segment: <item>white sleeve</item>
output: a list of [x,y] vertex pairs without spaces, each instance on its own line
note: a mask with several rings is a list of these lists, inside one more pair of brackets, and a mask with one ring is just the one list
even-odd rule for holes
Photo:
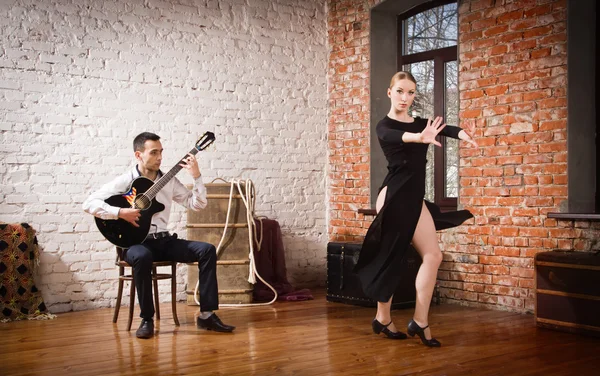
[[198,177],[194,182],[192,190],[190,190],[183,185],[177,178],[174,178],[173,200],[187,208],[196,211],[203,209],[207,206],[207,194],[205,185],[204,185],[201,177]]
[[110,182],[105,184],[98,190],[94,192],[83,202],[82,206],[84,211],[97,217],[103,219],[118,219],[118,216],[120,208],[113,206],[107,204],[104,200],[114,195],[125,193],[129,187],[132,181],[132,176],[129,172],[118,177]]

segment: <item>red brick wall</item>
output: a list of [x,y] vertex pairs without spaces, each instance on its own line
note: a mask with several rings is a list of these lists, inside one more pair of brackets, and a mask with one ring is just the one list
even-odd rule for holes
[[[479,150],[460,145],[460,203],[476,216],[472,224],[442,233],[440,237],[445,260],[438,275],[444,298],[472,305],[483,305],[522,311],[534,310],[533,279],[533,257],[537,252],[554,249],[575,250],[598,249],[599,223],[560,221],[547,218],[547,212],[559,211],[559,206],[567,197],[566,0],[472,1],[464,0],[459,4],[459,66],[461,125],[475,124]],[[330,53],[329,66],[329,147],[330,239],[339,241],[362,240],[371,219],[357,213],[357,209],[370,206],[369,170],[369,8],[380,1],[330,0],[328,19]]]
[[447,252],[440,276],[448,298],[501,305],[519,309],[533,310],[533,257],[537,252],[558,247],[571,249],[577,230],[558,227],[556,220],[545,218],[548,212],[557,211],[560,203],[567,197],[566,90],[566,1],[517,1],[501,6],[493,6],[494,0],[462,2],[459,8],[459,69],[461,121],[463,126],[475,123],[480,149],[461,148],[461,203],[476,215],[475,225],[463,228],[445,248]]
[[368,208],[370,204],[370,144],[369,103],[370,99],[369,86],[369,9],[379,1],[345,0],[347,1],[328,1],[328,36],[330,51],[328,70],[329,114],[328,128],[329,168],[328,176],[330,200],[329,209],[329,232],[331,240],[342,241],[361,241],[370,223],[370,218],[357,213],[358,208]]

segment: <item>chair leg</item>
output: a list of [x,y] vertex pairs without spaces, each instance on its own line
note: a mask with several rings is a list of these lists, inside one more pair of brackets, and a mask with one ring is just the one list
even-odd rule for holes
[[134,308],[135,300],[135,285],[133,275],[133,270],[131,271],[132,278],[130,282],[131,285],[130,290],[130,297],[129,316],[127,330],[128,331],[131,329],[133,317]]
[[173,318],[176,326],[180,326],[178,319],[176,307],[176,292],[177,294],[176,287],[176,263],[173,263],[171,267],[171,295],[172,308]]
[[159,299],[158,284],[157,275],[157,271],[156,267],[153,266],[152,275],[154,291],[154,299],[156,315],[157,320],[160,320],[160,314]]
[[116,323],[118,318],[121,303],[124,284],[122,277],[124,273],[124,269],[123,267],[119,267],[119,279],[118,290],[118,294],[116,302],[115,309],[113,317],[113,323]]

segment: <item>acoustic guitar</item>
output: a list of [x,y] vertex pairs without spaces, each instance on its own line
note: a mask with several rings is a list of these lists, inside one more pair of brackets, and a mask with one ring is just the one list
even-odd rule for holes
[[[138,221],[139,227],[135,227],[130,223],[120,218],[115,220],[109,220],[101,219],[96,217],[95,221],[99,230],[106,239],[113,244],[119,247],[127,248],[133,245],[142,243],[148,235],[150,229],[152,218],[154,214],[164,210],[165,206],[159,202],[155,198],[158,193],[182,168],[179,164],[184,162],[186,155],[175,166],[155,182],[145,177],[141,176],[134,179],[126,192],[109,197],[104,201],[109,205],[121,208],[129,208],[140,209],[140,217]],[[206,132],[196,143],[194,147],[188,154],[196,155],[199,151],[204,150],[214,142],[216,136],[211,132]]]

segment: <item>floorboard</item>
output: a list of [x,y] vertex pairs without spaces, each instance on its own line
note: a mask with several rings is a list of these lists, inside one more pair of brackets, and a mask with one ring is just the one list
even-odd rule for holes
[[[430,324],[434,334],[444,345],[440,348],[426,348],[417,338],[395,342],[373,334],[369,328],[375,309],[327,302],[323,292],[316,292],[314,300],[302,302],[278,302],[274,305],[248,308],[223,308],[218,313],[223,322],[238,326],[234,334],[223,334],[198,330],[195,326],[197,307],[178,304],[180,327],[174,325],[168,302],[161,305],[162,320],[156,322],[157,335],[148,341],[135,338],[135,329],[140,321],[136,318],[131,332],[126,331],[126,308],[116,324],[112,323],[112,308],[59,314],[57,319],[46,321],[23,321],[0,324],[0,375],[202,375],[425,375],[595,375],[600,367],[600,339],[537,328],[532,315],[486,310],[453,305],[432,306]],[[403,329],[413,313],[411,309],[393,311],[394,323]]]

